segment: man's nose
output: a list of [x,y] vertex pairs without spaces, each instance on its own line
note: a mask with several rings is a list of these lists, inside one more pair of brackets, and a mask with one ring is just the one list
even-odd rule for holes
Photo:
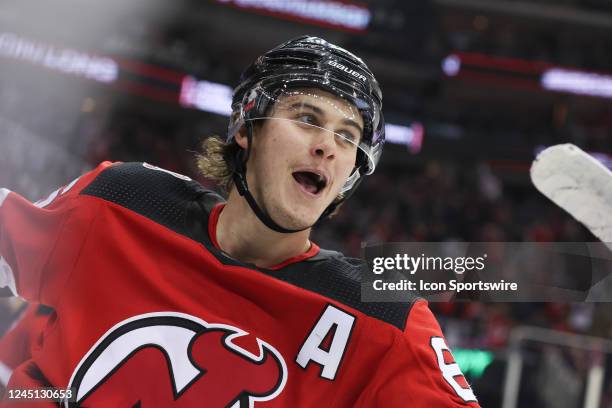
[[310,150],[311,155],[325,159],[333,159],[335,156],[335,148],[333,143],[334,139],[333,135],[329,134],[325,134],[318,138],[311,147]]

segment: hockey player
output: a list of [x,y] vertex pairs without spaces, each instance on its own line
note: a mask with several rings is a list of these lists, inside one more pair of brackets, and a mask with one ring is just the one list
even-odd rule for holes
[[[319,247],[308,239],[312,225],[331,214],[376,167],[383,149],[384,131],[379,84],[362,60],[345,50],[316,37],[301,37],[285,43],[261,56],[245,71],[234,93],[227,141],[207,140],[199,168],[228,187],[227,201],[184,176],[144,163],[105,163],[33,205],[9,190],[0,190],[0,282],[28,300],[51,306],[57,315],[45,328],[44,342],[27,367],[21,366],[14,372],[7,389],[64,388],[67,405],[89,407],[405,407],[478,407],[477,400],[458,368],[425,301],[409,297],[405,303],[365,303],[360,300],[360,276],[365,263]],[[27,401],[34,406],[54,406],[47,401]]]

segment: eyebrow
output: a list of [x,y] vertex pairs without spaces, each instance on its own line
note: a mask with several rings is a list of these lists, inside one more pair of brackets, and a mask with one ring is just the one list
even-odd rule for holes
[[[290,105],[290,108],[295,108],[304,107],[308,108],[312,110],[316,113],[324,117],[326,113],[322,109],[314,105],[308,103],[302,102],[297,102]],[[346,118],[342,120],[343,125],[351,126],[358,130],[361,136],[363,134],[363,129],[358,123],[351,119]]]

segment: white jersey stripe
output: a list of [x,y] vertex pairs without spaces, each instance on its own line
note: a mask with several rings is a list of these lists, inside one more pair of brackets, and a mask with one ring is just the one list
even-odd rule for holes
[[0,207],[1,207],[4,201],[8,195],[11,191],[5,188],[0,188]]
[[0,384],[1,384],[6,388],[12,374],[12,372],[11,368],[7,366],[7,365],[0,361]]
[[58,188],[58,189],[52,192],[46,199],[35,202],[34,205],[39,208],[43,208],[50,204],[59,194],[61,188]]
[[0,256],[0,287],[8,287],[16,297],[18,295],[17,293],[15,279],[12,269],[10,266],[2,256]]
[[75,184],[79,181],[80,177],[78,177],[75,179],[65,187],[64,188],[61,193],[62,195],[69,191]]

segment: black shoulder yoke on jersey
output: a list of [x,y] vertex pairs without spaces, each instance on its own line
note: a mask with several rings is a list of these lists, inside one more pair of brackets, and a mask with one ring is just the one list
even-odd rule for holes
[[180,178],[160,169],[156,170],[142,164],[144,163],[129,163],[115,164],[102,171],[87,187],[82,190],[80,194],[94,196],[112,202],[146,217],[174,231],[198,241],[202,235],[207,236],[207,225],[202,215],[209,212],[201,206],[205,196],[209,196],[208,202],[222,202],[223,198],[212,192],[203,188],[198,182]]
[[338,252],[323,250],[318,254],[305,261],[294,263],[278,270],[271,270],[260,268],[232,259],[213,245],[208,235],[208,216],[212,208],[218,203],[223,201],[222,197],[204,188],[195,181],[180,178],[162,170],[156,170],[139,163],[124,163],[114,165],[102,171],[81,193],[107,200],[144,216],[174,231],[190,238],[202,244],[224,264],[248,267],[307,290],[315,292],[344,304],[370,316],[386,322],[404,330],[407,317],[416,296],[408,294],[406,302],[380,303],[382,302],[361,302],[361,279],[367,267],[364,261],[346,257]]

